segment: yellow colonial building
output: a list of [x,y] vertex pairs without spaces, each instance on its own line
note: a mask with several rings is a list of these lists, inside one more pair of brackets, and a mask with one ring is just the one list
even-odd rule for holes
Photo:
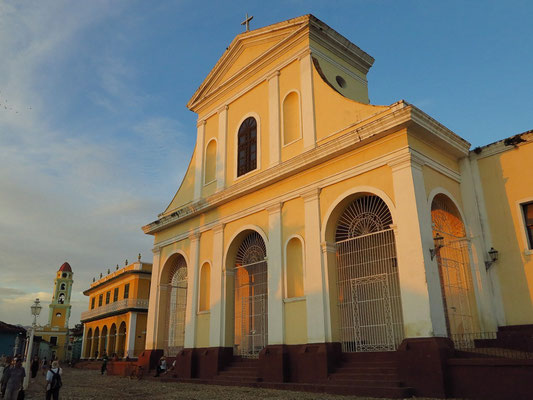
[[[456,345],[483,332],[495,332],[504,325],[533,323],[531,274],[533,174],[521,180],[520,174],[533,158],[530,133],[510,146],[504,141],[471,152],[468,142],[405,100],[384,106],[369,105],[367,74],[375,59],[315,17],[308,15],[237,35],[186,106],[198,115],[196,146],[182,184],[164,212],[142,230],[154,237],[154,255],[146,340],[146,350],[177,357],[180,376],[215,378],[243,358],[256,359],[257,378],[264,381],[320,382],[329,380],[342,363],[375,360],[398,363],[401,381],[415,388],[415,394],[445,395],[441,357]],[[386,396],[407,396],[410,392],[399,384]]]
[[93,282],[89,288],[83,292],[89,299],[89,310],[82,313],[81,320],[84,325],[84,332],[82,350],[82,359],[92,359],[101,358],[105,352],[110,358],[116,356],[120,358],[131,357],[136,357],[145,349],[147,312],[152,268],[152,264],[141,262],[140,257],[138,261],[112,272],[108,270],[108,274]]
[[40,336],[50,344],[51,358],[64,361],[68,353],[68,346],[69,340],[68,336],[69,330],[69,322],[71,307],[70,300],[72,291],[73,279],[73,273],[71,267],[68,262],[64,262],[57,272],[54,282],[54,290],[51,302],[49,308],[48,322],[46,326],[36,328],[35,336]]

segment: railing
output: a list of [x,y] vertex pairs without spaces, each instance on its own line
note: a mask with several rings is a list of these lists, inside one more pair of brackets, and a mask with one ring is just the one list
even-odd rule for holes
[[142,309],[148,310],[148,299],[122,299],[124,300],[117,301],[104,306],[98,307],[92,310],[82,312],[81,317],[81,322],[98,316],[123,310],[131,308]]
[[475,333],[454,334],[449,337],[454,343],[455,349],[463,352],[474,353],[479,357],[483,357],[517,359],[533,359],[533,352],[520,349],[513,349],[512,344],[508,344],[503,340],[497,336],[497,332],[479,332]]

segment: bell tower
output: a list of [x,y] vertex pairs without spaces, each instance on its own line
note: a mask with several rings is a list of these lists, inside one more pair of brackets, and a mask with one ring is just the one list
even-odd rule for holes
[[70,265],[66,262],[64,262],[56,274],[54,292],[51,304],[48,306],[50,307],[48,324],[50,327],[67,328],[71,310],[70,302],[73,280],[73,273]]

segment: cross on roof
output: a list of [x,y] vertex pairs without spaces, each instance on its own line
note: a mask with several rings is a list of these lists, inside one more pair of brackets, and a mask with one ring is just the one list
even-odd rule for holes
[[246,17],[244,21],[240,24],[246,26],[246,32],[250,31],[249,30],[249,24],[250,22],[253,18],[253,16],[248,17],[248,15],[246,12]]

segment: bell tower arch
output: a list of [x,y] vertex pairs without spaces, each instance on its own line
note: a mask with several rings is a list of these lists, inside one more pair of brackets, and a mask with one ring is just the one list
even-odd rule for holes
[[52,296],[52,301],[49,306],[49,313],[48,326],[53,327],[68,328],[68,324],[71,310],[71,306],[70,302],[73,280],[73,273],[70,265],[66,261],[60,267],[56,274],[53,297]]

